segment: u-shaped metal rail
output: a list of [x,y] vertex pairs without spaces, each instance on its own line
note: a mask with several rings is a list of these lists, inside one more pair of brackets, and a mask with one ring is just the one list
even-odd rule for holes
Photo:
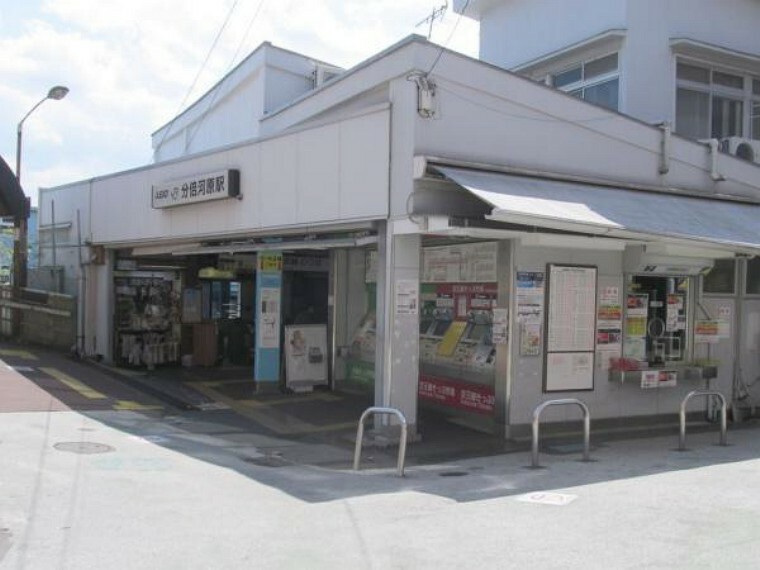
[[363,440],[364,428],[364,422],[366,418],[374,414],[389,415],[393,415],[398,418],[401,428],[397,466],[397,473],[399,477],[404,477],[404,465],[406,452],[407,436],[407,422],[405,417],[402,412],[394,408],[376,407],[370,407],[362,413],[358,424],[353,467],[354,471],[359,470],[360,459]]
[[539,424],[540,416],[544,409],[551,406],[562,405],[578,405],[581,409],[583,413],[584,431],[584,442],[583,461],[590,461],[590,415],[588,407],[585,403],[578,399],[561,399],[546,401],[537,406],[533,412],[532,431],[532,467],[535,468],[539,467]]
[[717,391],[703,390],[695,390],[688,393],[683,400],[680,407],[680,412],[679,451],[685,450],[686,424],[686,405],[692,397],[700,396],[717,398],[721,405],[720,445],[727,445],[727,404],[725,396],[721,393]]

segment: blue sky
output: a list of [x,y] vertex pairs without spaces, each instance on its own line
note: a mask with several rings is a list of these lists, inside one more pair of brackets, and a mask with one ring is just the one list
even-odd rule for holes
[[[152,161],[150,134],[180,111],[180,106],[232,5],[234,12],[185,106],[196,99],[263,40],[346,68],[354,65],[411,33],[427,34],[427,26],[414,26],[445,0],[134,0],[0,0],[0,153],[12,168],[15,164],[16,126],[24,115],[54,84],[69,86],[70,94],[61,101],[47,101],[23,124],[22,185],[35,204],[39,187],[50,187],[144,165]],[[473,56],[477,54],[477,24],[466,18],[461,21],[448,47]],[[449,9],[443,21],[435,26],[432,41],[444,44],[459,16]]]

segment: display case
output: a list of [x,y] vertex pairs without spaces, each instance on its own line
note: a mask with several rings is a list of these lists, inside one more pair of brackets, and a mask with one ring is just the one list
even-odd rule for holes
[[121,365],[150,366],[177,362],[180,356],[178,328],[179,324],[179,306],[173,274],[132,272],[115,276],[115,328],[116,358]]

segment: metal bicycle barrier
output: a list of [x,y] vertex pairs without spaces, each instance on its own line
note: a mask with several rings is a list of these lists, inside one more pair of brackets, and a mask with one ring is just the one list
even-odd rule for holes
[[362,413],[358,424],[353,467],[355,471],[359,470],[359,466],[364,432],[364,421],[371,415],[377,414],[386,415],[395,415],[399,421],[401,429],[397,467],[397,473],[399,477],[404,477],[404,465],[406,452],[407,436],[407,422],[402,412],[394,408],[376,407],[370,407]]
[[544,402],[537,406],[533,412],[532,431],[532,467],[535,468],[539,467],[539,424],[540,416],[544,409],[551,406],[564,405],[578,405],[581,409],[583,413],[584,431],[584,440],[583,461],[590,461],[590,415],[588,407],[585,403],[577,399],[558,399]]
[[682,451],[686,449],[685,445],[686,429],[686,405],[691,398],[698,396],[710,397],[718,399],[721,405],[720,445],[727,445],[727,404],[725,396],[721,393],[717,391],[703,390],[695,390],[688,393],[683,400],[680,407],[680,421],[679,444],[678,450]]

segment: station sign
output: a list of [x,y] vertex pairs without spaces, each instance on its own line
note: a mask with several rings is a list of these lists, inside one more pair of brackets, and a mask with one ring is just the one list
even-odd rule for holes
[[236,169],[228,169],[191,176],[166,182],[152,187],[152,208],[160,209],[230,198],[240,197],[240,171]]

